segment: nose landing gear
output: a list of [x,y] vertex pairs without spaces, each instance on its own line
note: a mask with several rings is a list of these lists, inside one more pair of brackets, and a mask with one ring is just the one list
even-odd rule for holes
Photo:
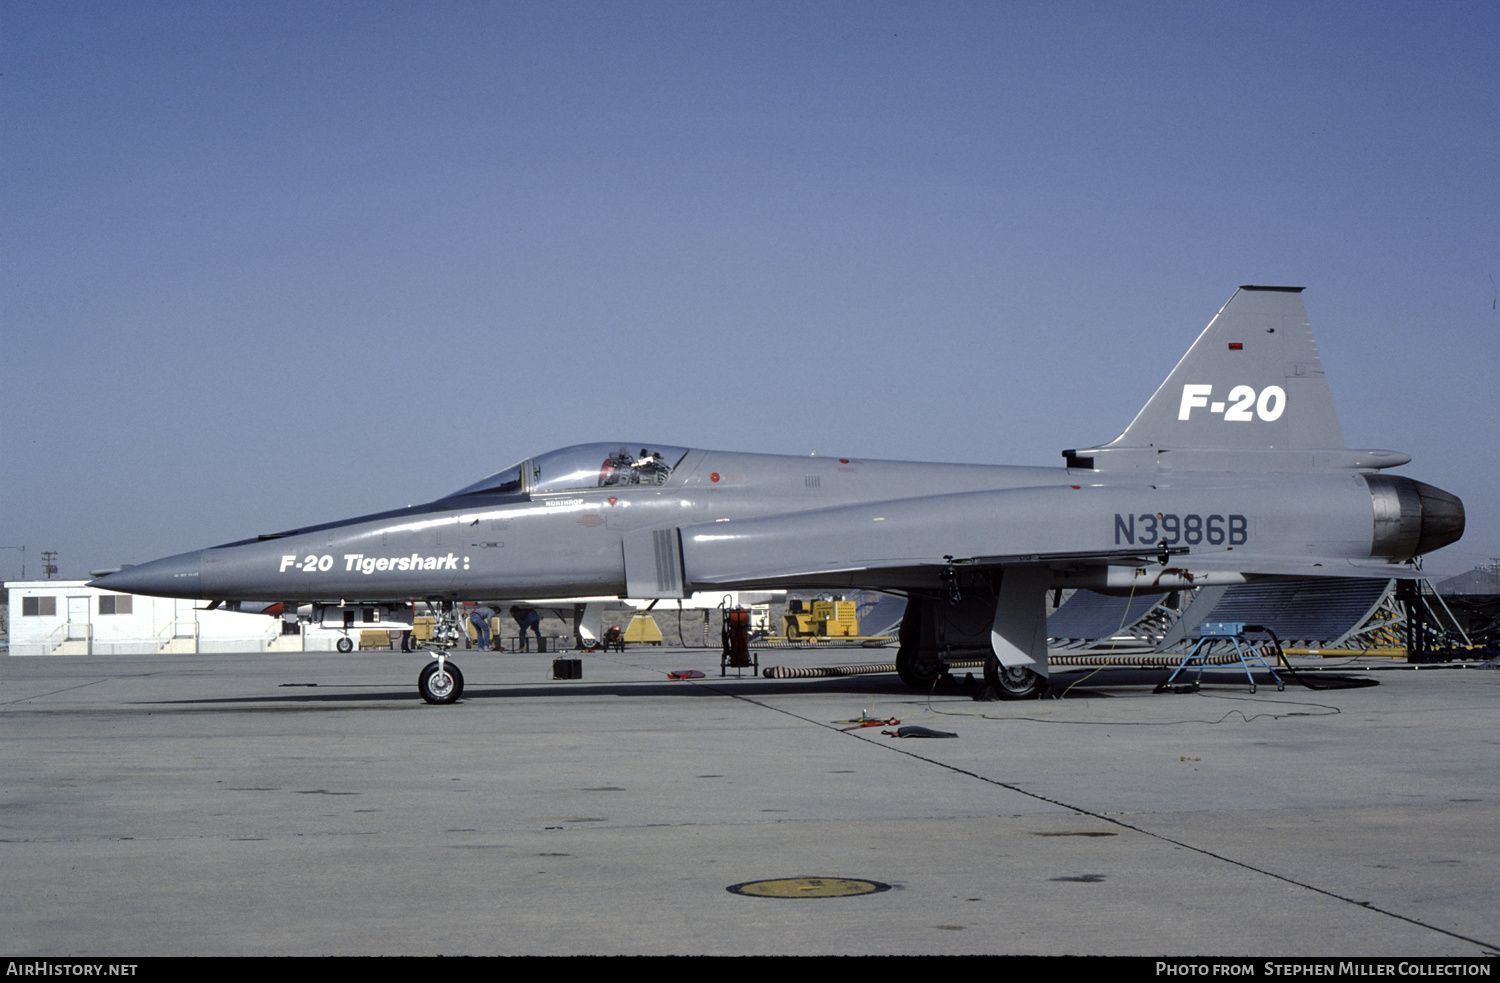
[[418,686],[419,693],[426,702],[433,704],[449,704],[457,701],[462,694],[464,686],[464,679],[458,667],[443,657],[425,666],[419,675]]
[[464,634],[452,602],[443,602],[440,611],[437,602],[431,602],[435,616],[431,641],[424,647],[432,650],[438,657],[421,670],[418,680],[418,693],[426,703],[441,705],[454,703],[461,697],[464,687],[464,678],[457,665],[447,659],[447,652],[456,646]]

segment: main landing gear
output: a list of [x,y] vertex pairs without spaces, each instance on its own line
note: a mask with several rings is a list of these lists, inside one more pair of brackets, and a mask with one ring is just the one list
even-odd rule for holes
[[[1023,700],[1038,697],[1047,687],[1045,676],[1023,666],[1004,666],[998,660],[994,646],[994,625],[1010,626],[1012,622],[1025,620],[1024,628],[1044,618],[1039,591],[1034,612],[1023,612],[1025,618],[997,605],[997,591],[981,583],[964,585],[958,598],[915,594],[909,598],[899,631],[895,668],[902,682],[914,690],[931,692],[934,682],[948,673],[950,662],[982,659],[984,682],[993,697],[981,693],[983,699]],[[1007,617],[990,614],[998,610]],[[952,586],[955,593],[959,590],[956,582]]]
[[1001,699],[1010,700],[1030,699],[1038,696],[1046,684],[1046,680],[1039,674],[1023,667],[1002,667],[993,653],[984,660],[984,676],[986,684],[990,686]]
[[426,703],[441,705],[454,703],[461,697],[464,687],[464,678],[457,665],[447,658],[447,652],[454,648],[465,635],[452,602],[444,602],[439,610],[438,602],[430,602],[435,615],[431,641],[426,647],[434,651],[438,658],[423,668],[418,677],[418,693]]
[[917,691],[930,690],[943,668],[934,653],[921,653],[914,645],[898,647],[895,663],[897,673],[902,682],[910,688]]

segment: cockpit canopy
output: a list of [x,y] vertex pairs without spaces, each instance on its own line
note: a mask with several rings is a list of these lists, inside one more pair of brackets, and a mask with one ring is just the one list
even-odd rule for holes
[[446,497],[451,498],[482,493],[489,494],[540,493],[633,485],[663,485],[689,449],[662,445],[607,443],[593,443],[572,446],[547,453],[491,475]]

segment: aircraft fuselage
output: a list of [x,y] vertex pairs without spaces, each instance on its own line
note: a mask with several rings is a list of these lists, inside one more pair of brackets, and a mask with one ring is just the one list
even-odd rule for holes
[[[662,483],[465,493],[423,505],[181,554],[111,574],[100,586],[136,593],[218,600],[375,601],[535,598],[588,595],[679,596],[693,590],[758,587],[937,587],[947,559],[1046,557],[1052,586],[1089,586],[1101,589],[1170,589],[1188,584],[1244,582],[1227,560],[1271,553],[1371,562],[1403,560],[1417,550],[1414,535],[1381,534],[1373,482],[1418,482],[1350,471],[1297,474],[1156,473],[1138,478],[1079,469],[962,465],[763,455],[688,450]],[[1164,545],[1175,550],[1170,571],[1097,561],[1107,554],[1151,553]],[[662,584],[657,573],[669,568],[678,579]],[[1420,535],[1421,511],[1405,520]]]

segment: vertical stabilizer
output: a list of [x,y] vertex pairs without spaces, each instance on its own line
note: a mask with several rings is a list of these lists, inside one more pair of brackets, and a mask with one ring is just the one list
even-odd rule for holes
[[1344,448],[1344,439],[1307,318],[1300,287],[1240,286],[1123,433],[1106,447],[1151,447],[1161,449],[1274,449]]

